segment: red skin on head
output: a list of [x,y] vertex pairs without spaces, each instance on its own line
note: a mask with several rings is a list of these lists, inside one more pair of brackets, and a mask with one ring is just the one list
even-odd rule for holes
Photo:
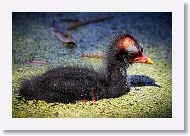
[[137,44],[136,43],[133,39],[129,37],[124,37],[126,38],[123,38],[119,40],[117,45],[119,50],[127,50],[129,46],[133,45]]
[[128,36],[127,36],[125,37],[124,37],[118,40],[117,47],[119,51],[128,51],[132,48],[131,47],[134,49],[135,47],[135,50],[133,50],[133,54],[135,54],[135,56],[130,58],[131,60],[131,62],[136,63],[142,63],[153,64],[153,61],[146,56],[142,51],[141,53],[141,49],[136,46],[137,45],[136,41],[132,38]]

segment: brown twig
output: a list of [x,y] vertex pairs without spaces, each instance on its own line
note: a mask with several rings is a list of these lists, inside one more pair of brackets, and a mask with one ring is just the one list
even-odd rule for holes
[[37,64],[44,65],[48,65],[50,63],[48,61],[34,60],[30,60],[25,63],[27,64]]
[[54,33],[57,37],[58,39],[65,43],[74,43],[75,45],[75,41],[72,36],[67,33],[56,31],[54,31]]
[[96,53],[98,54],[83,54],[79,57],[84,58],[89,58],[102,59],[104,57],[103,54]]
[[[54,20],[52,24],[51,28],[53,31],[55,36],[61,41],[68,47],[71,48],[75,47],[76,43],[73,37],[69,33],[69,31],[74,30],[80,27],[87,25],[91,23],[96,23],[104,21],[113,17],[97,17],[97,18],[85,21],[81,21],[76,19],[66,18],[61,18],[62,21],[66,21],[73,22],[68,28],[62,28],[62,26]],[[102,57],[98,55],[90,56],[84,56],[86,55],[80,57],[96,58],[100,58]]]
[[65,46],[70,47],[71,47],[71,48],[75,46],[75,41],[73,37],[71,37],[73,36],[69,34],[67,30],[63,29],[60,24],[59,24],[55,21],[53,21],[51,28],[54,34],[59,40],[65,44]]

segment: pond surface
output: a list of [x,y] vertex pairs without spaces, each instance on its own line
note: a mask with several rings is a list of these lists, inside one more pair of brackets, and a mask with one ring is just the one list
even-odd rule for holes
[[[157,50],[161,50],[163,54],[167,61],[171,63],[171,38],[172,34],[171,27],[171,13],[13,13],[13,63],[22,63],[28,60],[46,60],[54,64],[60,64],[67,60],[80,58],[81,54],[98,53],[104,53],[107,47],[113,39],[114,35],[122,31],[126,31],[132,33],[144,46],[144,51],[149,54],[156,59],[160,59],[161,56],[156,55],[154,56],[147,51]],[[54,20],[62,29],[66,29],[72,22],[68,21],[64,21],[61,19],[70,19],[83,21],[90,20],[98,18],[99,17],[112,17],[109,19],[105,19],[104,21],[89,23],[89,24],[69,32],[75,40],[76,44],[76,48],[69,48],[62,43],[54,34],[51,27]]]
[[[12,117],[15,118],[96,118],[172,118],[172,17],[171,13],[137,13],[133,12],[129,13],[114,13],[108,12],[110,13],[13,13],[12,30],[12,58],[13,62],[12,83],[13,92],[12,103]],[[122,31],[126,31],[132,33],[135,38],[143,45],[145,54],[154,61],[154,65],[136,64],[132,65],[128,70],[129,77],[131,81],[131,86],[134,86],[140,82],[141,86],[137,88],[133,87],[130,88],[130,92],[118,98],[103,99],[98,101],[95,105],[80,103],[73,104],[53,103],[47,103],[43,101],[37,101],[33,100],[27,101],[21,98],[18,98],[18,91],[23,80],[30,79],[34,76],[44,73],[49,68],[60,65],[74,65],[87,66],[98,69],[103,67],[101,59],[80,58],[82,54],[104,54],[111,41],[113,40],[115,34],[119,33]],[[105,19],[104,21],[94,22],[80,27],[69,32],[75,41],[76,46],[74,48],[70,48],[63,43],[55,34],[52,30],[52,23],[55,22],[59,29],[63,30],[63,31],[71,25],[72,21],[68,20],[77,20],[84,21],[96,19],[101,17],[110,17],[110,19]],[[155,84],[162,87],[156,87]],[[67,19],[67,21],[63,21],[63,19]],[[40,63],[42,64],[36,64],[36,62]]]

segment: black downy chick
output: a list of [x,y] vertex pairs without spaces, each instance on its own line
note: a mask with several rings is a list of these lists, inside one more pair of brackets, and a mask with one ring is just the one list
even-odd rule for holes
[[105,59],[105,65],[106,73],[99,73],[93,70],[85,68],[73,67],[59,67],[48,71],[41,75],[33,77],[31,80],[25,80],[22,84],[21,88],[19,91],[19,95],[23,97],[28,100],[33,100],[31,99],[39,100],[43,100],[47,102],[57,102],[70,103],[82,100],[95,101],[105,98],[115,98],[121,96],[125,94],[129,91],[129,87],[126,78],[123,71],[132,63],[142,63],[151,64],[154,62],[143,54],[143,48],[139,44],[136,39],[129,34],[121,34],[116,37],[113,41],[108,47],[107,53]]

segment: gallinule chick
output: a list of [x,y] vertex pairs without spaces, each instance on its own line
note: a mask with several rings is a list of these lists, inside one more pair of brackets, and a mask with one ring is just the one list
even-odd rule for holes
[[113,98],[121,96],[125,94],[129,91],[129,87],[127,82],[126,69],[130,64],[135,63],[142,63],[151,64],[154,62],[146,56],[143,52],[143,47],[139,44],[137,40],[130,35],[125,33],[126,34],[121,34],[114,39],[113,40],[108,47],[105,59],[104,58],[105,64],[105,72],[99,73],[91,69],[86,68],[74,67],[60,67],[52,69],[48,71],[41,75],[33,77],[31,80],[25,80],[22,84],[21,88],[19,91],[19,95],[23,97],[28,100],[34,99],[37,100],[43,100],[47,102],[60,102],[67,103],[74,102],[82,100],[95,101],[105,98]]

